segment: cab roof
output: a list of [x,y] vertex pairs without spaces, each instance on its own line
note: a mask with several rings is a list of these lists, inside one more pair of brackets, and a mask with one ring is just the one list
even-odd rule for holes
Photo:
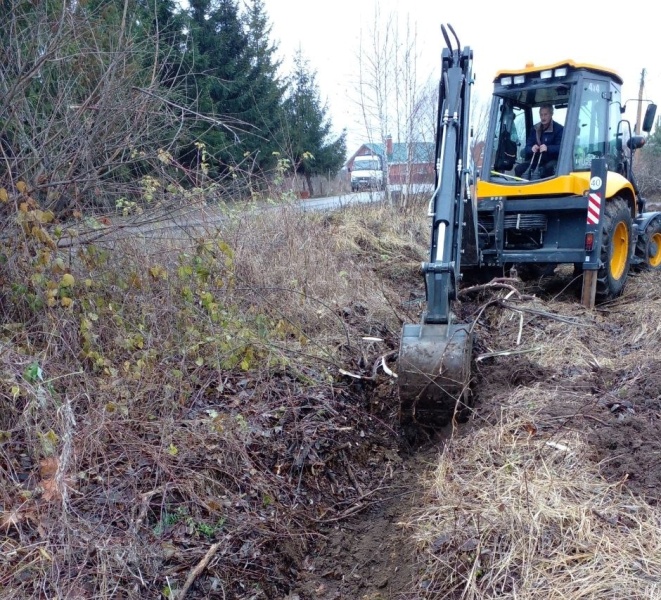
[[546,70],[558,68],[565,66],[573,70],[580,69],[584,69],[606,75],[614,79],[619,85],[623,84],[623,79],[617,72],[609,68],[604,67],[588,63],[582,63],[574,61],[570,59],[566,59],[558,62],[544,65],[535,65],[529,62],[523,69],[503,70],[498,71],[493,82],[498,82],[502,76],[537,73]]

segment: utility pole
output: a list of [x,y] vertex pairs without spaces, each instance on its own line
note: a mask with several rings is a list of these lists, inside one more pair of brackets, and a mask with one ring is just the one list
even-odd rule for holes
[[639,90],[638,101],[637,118],[635,128],[635,134],[640,136],[641,132],[642,108],[643,97],[646,71],[643,67],[641,74],[640,85]]

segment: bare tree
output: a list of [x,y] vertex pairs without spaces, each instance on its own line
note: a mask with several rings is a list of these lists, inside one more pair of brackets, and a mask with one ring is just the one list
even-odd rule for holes
[[[421,78],[418,67],[420,60],[417,32],[407,14],[402,23],[396,14],[382,15],[377,6],[371,28],[361,34],[358,57],[359,77],[357,84],[358,100],[364,126],[369,142],[385,144],[389,135],[412,150],[418,142],[427,142],[432,148],[436,138],[438,101],[438,81],[428,76]],[[475,95],[472,102],[471,119],[473,126],[473,136],[471,142],[471,156],[476,160],[488,126],[488,104],[481,102]],[[401,167],[402,203],[406,205],[408,191],[415,176],[412,170],[416,157],[409,150],[408,161]],[[433,149],[428,162],[434,163]],[[388,184],[391,184],[389,169],[387,164]]]
[[480,164],[482,152],[486,138],[489,121],[490,98],[484,101],[476,94],[471,97],[471,109],[470,113],[471,131],[470,151],[471,165],[474,175],[477,168]]
[[[417,72],[418,58],[417,32],[407,16],[403,25],[396,14],[390,13],[383,18],[377,5],[375,10],[373,24],[369,30],[362,32],[358,57],[359,73],[358,86],[358,101],[368,141],[385,145],[389,136],[411,148],[413,143],[422,140],[425,133],[424,120],[425,111],[428,107]],[[401,173],[404,191],[411,178],[410,166],[414,157],[410,156]],[[391,184],[387,152],[385,156],[387,184]]]

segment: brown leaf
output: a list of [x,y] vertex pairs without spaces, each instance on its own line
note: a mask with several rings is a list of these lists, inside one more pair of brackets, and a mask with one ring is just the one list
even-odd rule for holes
[[538,431],[536,426],[534,423],[528,422],[524,424],[524,428],[529,435],[536,435],[537,431]]
[[7,529],[12,526],[17,527],[20,522],[26,517],[21,513],[19,508],[17,508],[6,512],[3,512],[0,516],[0,527]]
[[46,502],[50,502],[54,500],[59,500],[63,497],[58,487],[55,478],[42,480],[39,484],[43,489],[42,497]]
[[42,479],[50,479],[54,477],[56,473],[59,466],[59,460],[55,457],[48,457],[40,460],[40,475]]
[[33,523],[39,523],[38,517],[34,510],[34,506],[28,506],[24,501],[18,506],[0,514],[0,528],[7,529],[12,526],[17,528],[22,521],[30,521]]

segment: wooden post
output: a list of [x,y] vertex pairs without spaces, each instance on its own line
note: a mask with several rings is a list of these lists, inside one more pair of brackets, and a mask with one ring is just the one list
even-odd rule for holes
[[583,270],[583,284],[582,289],[581,304],[586,307],[592,309],[595,305],[597,275],[597,271],[593,270]]
[[[601,243],[603,220],[606,198],[605,200],[607,169],[605,158],[592,159],[590,181],[590,188],[587,195],[588,202],[586,224],[586,238],[585,258],[583,264],[583,284],[581,298],[581,304],[591,309],[595,307],[597,276],[601,260]],[[588,237],[592,238],[592,243],[588,244]]]

